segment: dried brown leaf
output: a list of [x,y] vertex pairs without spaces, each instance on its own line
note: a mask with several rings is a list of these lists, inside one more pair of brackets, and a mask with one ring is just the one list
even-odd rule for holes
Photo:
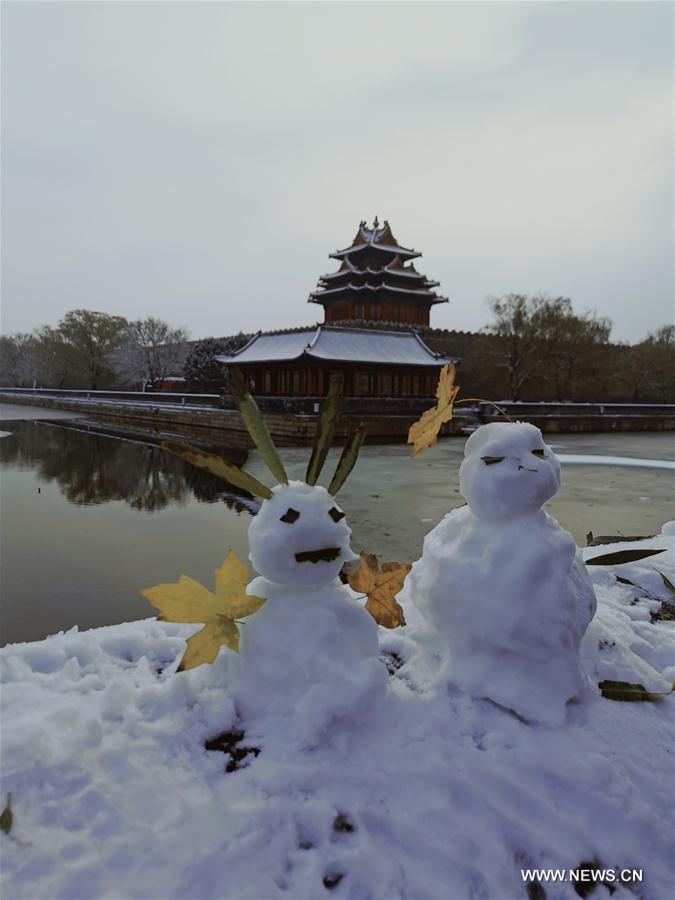
[[384,563],[380,569],[376,556],[361,551],[361,565],[347,576],[348,583],[353,590],[367,596],[366,609],[377,622],[387,628],[395,628],[406,624],[402,608],[394,599],[400,591],[407,574],[412,565],[393,562]]
[[441,426],[452,419],[453,413],[453,404],[460,388],[454,385],[455,367],[451,362],[441,368],[436,394],[437,402],[435,406],[427,411],[410,427],[407,442],[414,445],[412,456],[416,456],[436,443]]

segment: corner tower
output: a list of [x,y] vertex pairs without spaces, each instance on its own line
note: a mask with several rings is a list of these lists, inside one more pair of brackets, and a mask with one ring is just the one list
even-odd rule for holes
[[447,298],[438,295],[432,289],[440,283],[430,280],[416,270],[412,260],[420,257],[421,253],[399,245],[387,221],[381,227],[376,216],[370,228],[362,220],[351,246],[328,255],[341,262],[337,272],[321,276],[316,291],[310,294],[309,301],[324,306],[324,323],[342,323],[364,321],[386,322],[413,325],[429,325],[430,310],[433,305],[448,302]]

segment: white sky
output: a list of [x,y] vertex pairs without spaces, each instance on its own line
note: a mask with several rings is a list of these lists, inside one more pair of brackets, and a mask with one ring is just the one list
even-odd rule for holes
[[634,341],[673,318],[673,5],[667,2],[504,3],[223,3],[3,2],[2,7],[3,266],[1,323],[5,333],[56,323],[67,310],[83,306],[133,318],[153,314],[188,328],[194,337],[312,324],[323,310],[305,302],[319,275],[337,268],[327,254],[350,243],[360,219],[387,218],[400,242],[424,252],[418,269],[438,281],[451,303],[432,311],[432,325],[476,330],[490,320],[484,298],[513,291],[570,295],[578,311],[590,308],[613,319],[613,339]]

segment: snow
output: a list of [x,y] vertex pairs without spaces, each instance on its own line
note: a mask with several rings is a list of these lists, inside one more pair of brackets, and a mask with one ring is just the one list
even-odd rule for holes
[[326,360],[363,361],[374,363],[395,363],[399,365],[416,365],[443,364],[450,359],[434,354],[415,332],[377,331],[369,329],[352,329],[320,325],[313,329],[294,333],[270,335],[261,334],[253,338],[246,346],[232,356],[218,355],[213,358],[225,364],[232,362],[242,363],[297,359],[304,354]]
[[[250,550],[262,572],[247,590],[268,595],[261,611],[241,622],[241,656],[224,649],[214,664],[176,673],[187,637],[199,627],[147,620],[78,633],[77,629],[37,642],[2,648],[2,795],[13,793],[14,826],[9,836],[1,834],[3,897],[10,899],[123,898],[206,900],[210,898],[435,898],[449,900],[526,898],[522,867],[573,867],[595,858],[605,867],[644,869],[643,883],[615,889],[613,900],[669,898],[673,880],[672,694],[657,703],[621,703],[602,698],[596,684],[603,679],[627,680],[666,693],[675,677],[672,622],[653,618],[663,600],[673,599],[658,571],[675,581],[675,524],[666,525],[659,536],[628,546],[667,548],[662,555],[616,568],[589,567],[599,607],[580,645],[579,659],[589,683],[558,727],[526,723],[502,708],[458,688],[447,665],[444,639],[433,633],[408,595],[403,598],[408,625],[391,631],[378,627],[360,607],[363,602],[335,579],[331,562],[303,563],[316,573],[308,584],[279,546],[271,556],[257,543],[294,528],[299,551],[349,544],[345,519],[322,518],[337,503],[321,489],[290,483],[263,504]],[[237,769],[231,754],[205,749],[204,742],[224,732],[242,749]],[[545,883],[548,900],[577,900],[572,883]],[[301,515],[292,523],[279,521],[291,505]]]
[[273,721],[277,723],[275,730],[292,728],[296,739],[303,748],[316,748],[334,737],[340,740],[346,722],[348,731],[368,725],[385,699],[387,672],[379,659],[378,628],[374,620],[339,581],[317,588],[280,586],[258,577],[249,586],[249,593],[267,598],[264,607],[243,626],[239,656],[231,661],[230,683],[237,710],[253,729],[265,734]]
[[223,354],[214,356],[215,360],[226,364],[234,360],[238,362],[252,362],[296,359],[300,357],[317,334],[317,326],[303,330],[273,335],[267,334],[257,334],[243,347],[231,355]]
[[468,438],[460,471],[460,490],[469,505],[451,511],[425,538],[422,557],[413,566],[404,593],[441,638],[447,653],[447,668],[453,683],[476,697],[487,697],[529,720],[560,726],[565,719],[567,702],[580,696],[588,684],[577,657],[581,640],[597,606],[594,591],[571,535],[539,507],[556,493],[560,485],[560,463],[532,424],[499,422],[481,426]]
[[557,454],[558,460],[563,464],[604,465],[638,467],[659,468],[675,470],[675,461],[646,458],[581,454]]

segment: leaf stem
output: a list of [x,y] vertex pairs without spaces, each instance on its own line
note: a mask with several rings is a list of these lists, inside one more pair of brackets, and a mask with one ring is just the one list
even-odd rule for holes
[[510,422],[514,421],[502,407],[491,401],[480,398],[462,398],[464,399],[454,401],[454,405],[458,405],[462,403],[476,402],[486,404],[495,408]]

